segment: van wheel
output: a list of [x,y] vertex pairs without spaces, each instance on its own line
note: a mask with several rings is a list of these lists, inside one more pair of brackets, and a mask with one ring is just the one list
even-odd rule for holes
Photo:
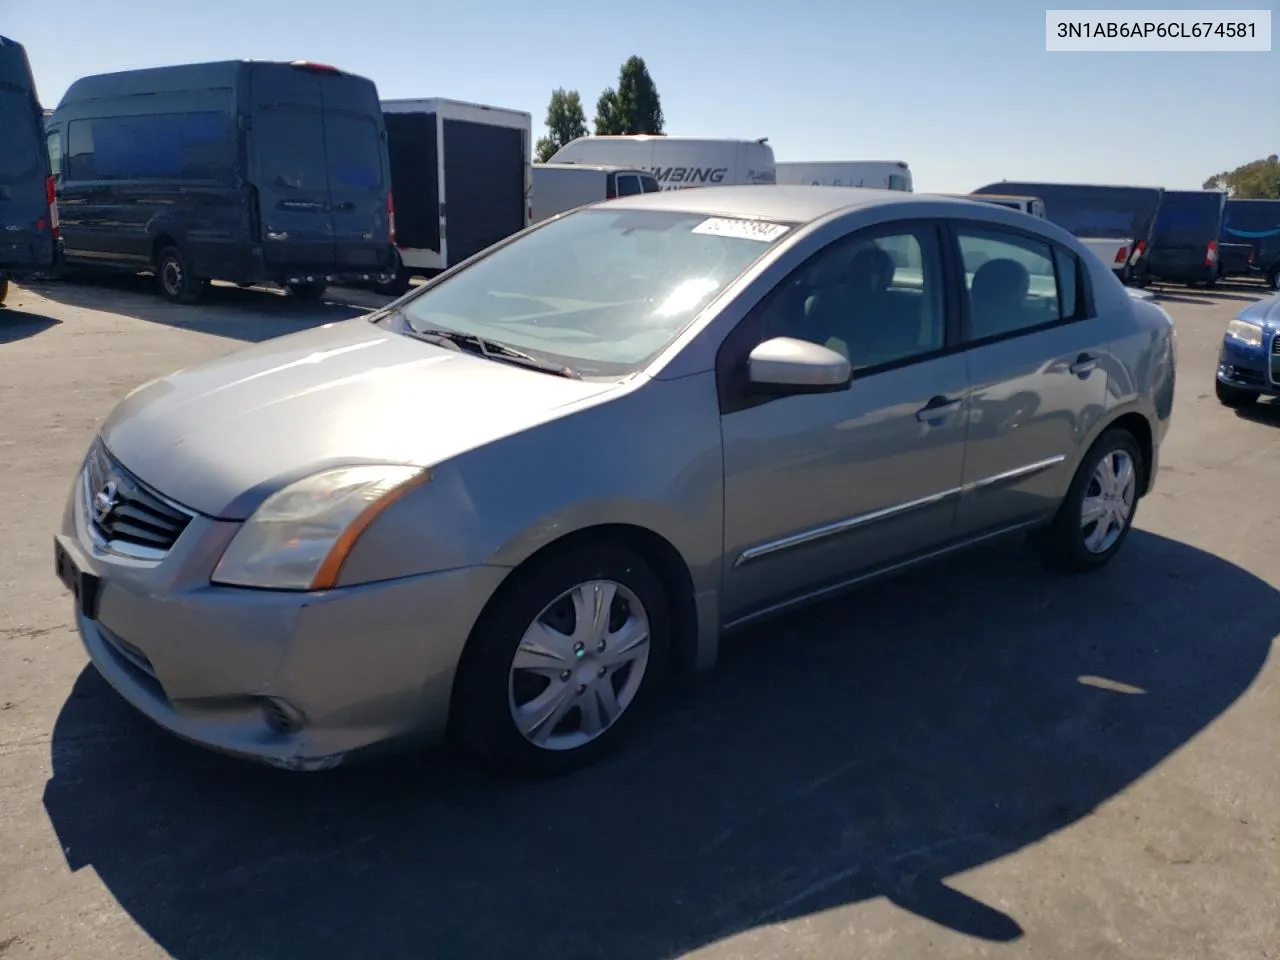
[[9,290],[9,279],[0,276],[0,305],[3,305]]
[[207,283],[195,276],[180,248],[168,245],[160,250],[155,265],[157,278],[164,296],[172,302],[182,304],[195,304],[203,297]]
[[312,282],[292,282],[287,284],[286,288],[291,296],[305,300],[317,300],[321,298],[327,289],[327,283],[314,281]]
[[1273,291],[1280,292],[1280,264],[1272,269],[1268,279],[1269,285]]
[[1082,461],[1064,500],[1050,525],[1034,532],[1030,539],[1034,550],[1047,568],[1056,572],[1079,573],[1095,570],[1106,564],[1119,550],[1130,532],[1137,507],[1145,466],[1141,449],[1131,433],[1121,428],[1114,428],[1106,431],[1092,446]]
[[379,294],[396,297],[403,295],[410,288],[410,274],[406,267],[400,264],[393,279],[385,283],[372,283],[372,289]]

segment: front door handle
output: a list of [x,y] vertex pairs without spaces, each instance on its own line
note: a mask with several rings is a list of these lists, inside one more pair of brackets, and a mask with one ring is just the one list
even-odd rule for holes
[[1095,355],[1087,353],[1082,353],[1077,358],[1075,362],[1070,365],[1069,369],[1070,373],[1083,379],[1097,367],[1098,359]]
[[958,399],[951,399],[940,395],[934,397],[922,408],[916,414],[916,418],[922,422],[934,421],[945,417],[958,408],[962,401]]

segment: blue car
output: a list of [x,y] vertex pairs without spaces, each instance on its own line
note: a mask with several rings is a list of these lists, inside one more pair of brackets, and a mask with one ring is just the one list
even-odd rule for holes
[[1261,396],[1280,397],[1280,294],[1254,303],[1242,310],[1229,323],[1221,346],[1216,381],[1216,395],[1224,405],[1239,408],[1253,403]]

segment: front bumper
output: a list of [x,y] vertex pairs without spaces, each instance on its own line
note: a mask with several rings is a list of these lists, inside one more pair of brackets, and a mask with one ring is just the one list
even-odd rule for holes
[[1257,392],[1261,395],[1280,396],[1280,354],[1272,353],[1275,340],[1272,334],[1265,334],[1262,345],[1256,346],[1250,345],[1229,336],[1224,337],[1220,351],[1216,377],[1219,381],[1230,386]]
[[140,560],[105,551],[90,535],[83,483],[76,480],[55,542],[80,571],[97,578],[96,611],[76,608],[77,627],[90,658],[103,678],[135,708],[174,735],[211,749],[289,769],[322,769],[336,765],[351,753],[405,739],[439,740],[446,727],[453,679],[464,644],[483,607],[507,571],[496,567],[466,568],[311,594],[214,586],[208,581],[212,568],[239,524],[196,516],[161,560]]

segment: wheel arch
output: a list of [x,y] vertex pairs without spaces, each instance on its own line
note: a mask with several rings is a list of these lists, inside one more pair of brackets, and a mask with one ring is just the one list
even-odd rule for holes
[[478,631],[485,629],[490,615],[526,573],[569,551],[600,543],[623,546],[633,551],[649,565],[662,585],[669,604],[672,623],[672,654],[670,666],[678,677],[694,673],[699,638],[694,582],[690,568],[676,547],[667,539],[649,528],[630,523],[602,523],[576,529],[548,542],[520,561],[505,578],[485,604],[464,647],[455,676],[453,688],[455,693],[473,645],[472,639]]

